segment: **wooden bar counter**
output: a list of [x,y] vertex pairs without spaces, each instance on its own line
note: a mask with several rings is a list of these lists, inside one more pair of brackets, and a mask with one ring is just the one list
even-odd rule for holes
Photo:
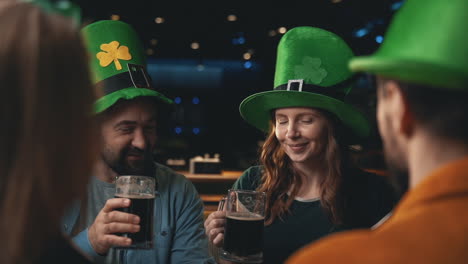
[[232,187],[233,183],[242,175],[243,171],[224,171],[220,174],[191,174],[187,171],[176,171],[181,174],[182,174],[194,184],[204,204],[205,208],[205,217],[210,213],[216,210],[218,203],[222,197],[226,195],[228,190]]

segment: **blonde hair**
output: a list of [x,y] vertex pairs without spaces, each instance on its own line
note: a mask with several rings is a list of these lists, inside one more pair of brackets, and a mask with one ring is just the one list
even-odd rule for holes
[[0,31],[2,35],[0,42],[0,90],[2,101],[0,105],[0,121],[3,128],[0,132],[0,225],[2,237],[0,244],[0,253],[3,263],[19,263],[30,262],[39,257],[47,242],[60,236],[60,220],[65,208],[74,199],[84,194],[92,163],[96,156],[96,128],[92,114],[92,105],[95,98],[90,79],[86,53],[79,33],[69,20],[63,17],[45,14],[37,7],[30,4],[11,1],[0,6]]

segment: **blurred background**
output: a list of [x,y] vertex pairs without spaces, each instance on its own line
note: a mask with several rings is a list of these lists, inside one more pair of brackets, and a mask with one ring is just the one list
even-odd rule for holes
[[[158,149],[155,155],[159,163],[167,164],[168,159],[185,160],[185,165],[179,162],[180,170],[188,170],[189,159],[197,155],[210,155],[219,154],[223,170],[241,171],[256,163],[258,148],[264,138],[263,134],[244,122],[239,115],[238,107],[242,99],[253,93],[272,89],[277,45],[282,35],[292,28],[298,26],[315,26],[334,32],[343,38],[358,56],[374,52],[382,42],[389,20],[402,4],[401,0],[338,0],[284,1],[280,4],[256,1],[218,1],[214,4],[200,1],[163,1],[159,0],[133,1],[58,0],[40,1],[43,5],[65,10],[73,6],[80,13],[79,26],[105,19],[120,20],[132,25],[140,35],[148,58],[148,70],[157,89],[172,98],[177,105],[173,112],[164,112],[158,128]],[[366,76],[362,74],[347,101],[363,110],[374,125],[372,136],[365,142],[356,146],[358,161],[363,167],[379,169],[383,167],[380,142],[375,125],[375,89]]]

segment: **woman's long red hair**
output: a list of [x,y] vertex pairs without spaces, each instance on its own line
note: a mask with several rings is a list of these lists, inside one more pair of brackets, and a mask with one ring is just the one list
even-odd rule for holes
[[[267,193],[265,225],[269,225],[273,223],[275,219],[287,213],[303,182],[299,171],[294,168],[291,161],[282,148],[275,134],[275,122],[274,117],[271,119],[270,131],[261,149],[260,161],[264,168],[260,186],[257,189]],[[343,203],[340,199],[340,190],[342,183],[342,168],[347,162],[347,152],[342,145],[338,142],[339,124],[335,116],[325,111],[320,111],[324,116],[327,122],[326,129],[327,134],[325,147],[322,158],[326,165],[326,176],[320,181],[320,203],[334,224],[342,224],[343,214]]]

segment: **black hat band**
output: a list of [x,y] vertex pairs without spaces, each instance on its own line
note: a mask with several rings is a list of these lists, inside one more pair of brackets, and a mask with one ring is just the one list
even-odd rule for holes
[[281,90],[294,91],[314,93],[320,94],[338,99],[339,100],[343,100],[347,94],[343,91],[345,87],[349,86],[356,80],[356,75],[344,81],[334,85],[326,87],[304,83],[303,79],[289,80],[287,84],[282,84],[273,89],[276,90]]
[[144,88],[154,90],[151,84],[151,80],[145,68],[141,65],[131,64],[130,63],[127,65],[129,70],[110,77],[106,79],[100,81],[96,83],[96,88],[102,91],[106,95],[110,94],[117,91],[131,87]]

